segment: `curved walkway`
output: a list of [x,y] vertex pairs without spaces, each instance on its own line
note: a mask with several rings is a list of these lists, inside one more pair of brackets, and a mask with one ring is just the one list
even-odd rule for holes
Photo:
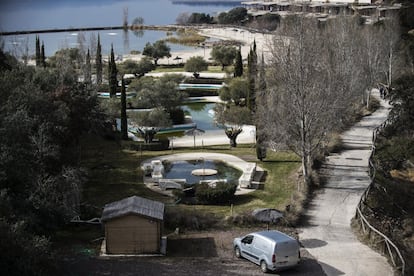
[[[328,157],[321,171],[322,175],[327,179],[324,186],[310,203],[306,214],[307,224],[301,230],[300,238],[304,246],[318,261],[327,275],[393,275],[393,271],[386,258],[358,241],[350,226],[351,220],[355,213],[357,205],[362,194],[371,182],[368,173],[368,161],[371,151],[373,130],[386,120],[389,110],[389,105],[381,99],[381,108],[371,115],[364,118],[341,136],[345,149],[339,154],[333,154]],[[373,94],[378,98],[379,92],[374,90]]]

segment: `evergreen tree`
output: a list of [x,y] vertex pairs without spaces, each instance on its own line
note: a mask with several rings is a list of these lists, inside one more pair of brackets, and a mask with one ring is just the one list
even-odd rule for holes
[[35,56],[36,66],[40,66],[41,55],[40,44],[39,36],[36,36],[36,46],[35,44],[36,49]]
[[[263,114],[264,111],[256,110],[255,117],[254,115],[255,120],[256,130],[256,151],[257,157],[261,162],[266,156],[266,138],[265,133],[266,121],[264,118],[265,114]],[[264,106],[264,100],[267,87],[266,82],[266,73],[265,69],[264,56],[262,52],[261,58],[261,62],[258,69],[258,79],[256,95],[256,100],[255,102],[257,106]]]
[[123,140],[127,140],[128,138],[127,120],[126,105],[126,93],[125,84],[123,76],[122,75],[121,82],[121,136]]
[[111,52],[109,60],[108,69],[108,73],[109,87],[110,97],[116,97],[117,83],[117,71],[114,54],[113,45],[111,45]]
[[241,77],[243,74],[243,65],[241,51],[240,46],[239,48],[236,57],[234,72],[234,77]]
[[250,51],[248,57],[248,70],[249,90],[249,94],[247,98],[247,105],[250,110],[253,111],[255,110],[255,92],[256,88],[257,68],[257,62],[256,43],[254,39],[253,47],[250,48]]
[[96,82],[98,85],[102,84],[102,55],[101,50],[100,35],[98,34],[97,46],[96,51],[96,58],[95,62],[96,70]]
[[40,61],[40,65],[45,68],[46,67],[46,63],[45,50],[43,40],[42,43],[41,48]]
[[89,48],[86,55],[85,65],[84,74],[84,82],[88,84],[92,83],[91,82],[91,68],[90,53]]

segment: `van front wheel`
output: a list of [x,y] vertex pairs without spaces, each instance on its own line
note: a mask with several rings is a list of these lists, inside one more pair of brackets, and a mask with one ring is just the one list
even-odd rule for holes
[[238,246],[236,246],[234,250],[235,254],[235,255],[237,258],[241,258],[241,254],[240,250]]
[[263,273],[267,273],[268,271],[267,265],[265,261],[263,259],[260,263],[260,266]]

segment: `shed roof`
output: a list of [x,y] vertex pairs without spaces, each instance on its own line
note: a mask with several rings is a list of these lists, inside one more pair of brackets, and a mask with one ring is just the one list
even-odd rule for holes
[[136,196],[132,196],[115,202],[113,202],[105,205],[102,215],[101,221],[107,221],[116,218],[132,214],[144,216],[160,220],[163,220],[164,216],[164,205],[163,203]]

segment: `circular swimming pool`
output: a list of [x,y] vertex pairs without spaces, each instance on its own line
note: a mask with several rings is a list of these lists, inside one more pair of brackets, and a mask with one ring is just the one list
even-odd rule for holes
[[[163,161],[164,169],[164,178],[169,179],[186,179],[186,183],[189,185],[193,185],[198,183],[202,180],[212,180],[225,179],[229,183],[236,183],[242,174],[241,171],[223,162],[215,160],[205,160],[201,158],[197,160]],[[209,175],[194,175],[191,173],[195,170],[201,170],[199,171],[208,170],[213,170],[217,171],[217,174]]]

